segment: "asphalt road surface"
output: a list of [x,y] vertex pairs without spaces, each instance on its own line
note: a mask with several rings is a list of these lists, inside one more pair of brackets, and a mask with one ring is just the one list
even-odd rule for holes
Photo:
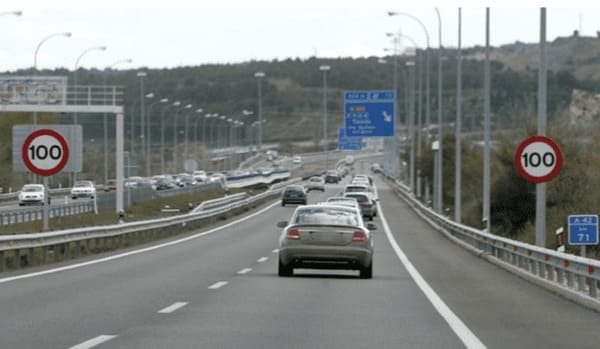
[[[467,346],[497,348],[599,348],[600,315],[545,291],[476,257],[450,242],[422,221],[381,180],[376,180],[382,212],[373,222],[379,227],[375,234],[374,277],[370,280],[359,279],[356,271],[296,270],[293,278],[278,278],[277,273],[277,239],[280,232],[275,223],[290,218],[295,206],[282,207],[276,202],[220,228],[194,232],[184,237],[109,255],[104,260],[85,259],[86,265],[66,264],[73,269],[55,271],[51,268],[30,270],[25,274],[3,275],[0,284],[0,348],[371,348],[461,348]],[[326,193],[309,192],[309,203],[320,201],[343,189],[341,184],[327,186]]]

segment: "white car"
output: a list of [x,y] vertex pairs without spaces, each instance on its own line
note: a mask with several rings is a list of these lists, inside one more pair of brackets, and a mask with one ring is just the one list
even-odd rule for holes
[[193,176],[196,181],[200,183],[204,183],[208,181],[208,177],[205,171],[201,170],[197,170],[193,172]]
[[[31,204],[36,204],[43,205],[44,201],[45,193],[44,186],[40,184],[25,184],[19,193],[18,198],[19,206]],[[50,204],[50,198],[48,197],[47,203]]]
[[302,162],[302,160],[300,156],[294,156],[292,162],[295,164],[301,164]]
[[307,192],[311,191],[312,190],[319,190],[323,192],[325,191],[325,183],[322,177],[316,176],[310,177],[305,186]]
[[75,199],[83,197],[88,197],[93,199],[96,195],[96,189],[94,183],[91,181],[76,181],[71,190],[71,199]]

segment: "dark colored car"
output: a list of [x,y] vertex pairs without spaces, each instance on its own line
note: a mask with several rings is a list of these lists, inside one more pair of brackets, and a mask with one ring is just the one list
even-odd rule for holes
[[283,192],[282,197],[281,205],[285,207],[285,204],[298,204],[307,205],[307,200],[306,193],[303,186],[299,185],[291,185],[287,186]]
[[164,190],[173,189],[176,187],[175,183],[171,180],[167,178],[161,178],[157,180],[155,184],[155,189],[158,190]]
[[327,171],[326,175],[325,176],[325,183],[338,183],[340,179],[340,176],[337,171],[333,170],[334,171]]

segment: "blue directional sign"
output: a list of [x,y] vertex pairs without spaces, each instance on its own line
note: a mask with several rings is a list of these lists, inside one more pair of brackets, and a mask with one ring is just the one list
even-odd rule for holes
[[395,95],[393,90],[373,90],[371,91],[344,91],[345,115],[345,121],[346,135],[349,137],[390,137],[394,135],[395,115]]
[[341,150],[361,150],[362,148],[362,139],[359,137],[348,137],[346,134],[345,128],[339,128],[338,131],[338,148]]
[[598,227],[598,215],[570,215],[568,218],[568,228],[569,232],[568,241],[569,245],[597,245],[599,240]]

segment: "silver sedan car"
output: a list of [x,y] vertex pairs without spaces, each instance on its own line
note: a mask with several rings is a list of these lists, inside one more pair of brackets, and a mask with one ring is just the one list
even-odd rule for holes
[[337,269],[358,270],[361,278],[372,278],[373,243],[370,231],[376,229],[376,225],[370,224],[364,225],[359,208],[321,204],[302,206],[297,208],[289,222],[280,222],[276,225],[283,229],[279,241],[279,276],[292,276],[294,268],[325,269]]

